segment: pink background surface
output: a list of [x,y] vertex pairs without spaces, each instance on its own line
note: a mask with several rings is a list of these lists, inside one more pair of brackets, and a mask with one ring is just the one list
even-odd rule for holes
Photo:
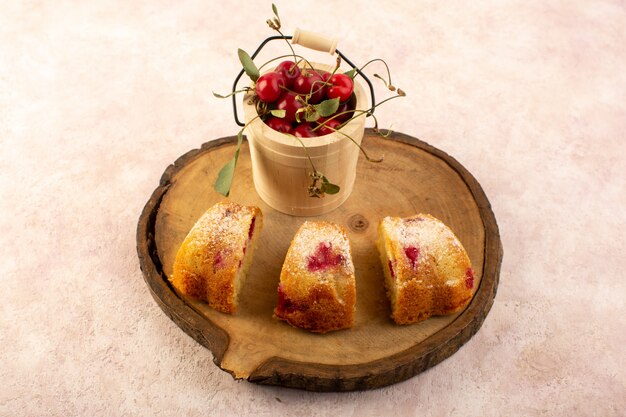
[[369,392],[320,394],[258,386],[232,378],[212,364],[212,354],[181,331],[155,304],[142,278],[134,245],[138,216],[166,166],[180,155],[208,140],[236,134],[229,101],[213,98],[211,91],[227,92],[238,69],[237,47],[250,51],[271,32],[263,22],[272,15],[269,1],[105,1],[3,2],[0,6],[0,263],[3,301],[0,305],[0,415],[164,415],[346,416],[411,415],[466,416],[534,415],[620,416],[626,408],[626,282],[623,277],[626,225],[626,3],[622,1],[388,1],[303,1],[278,3],[286,34],[297,26],[339,36],[339,48],[358,64],[372,57],[385,58],[393,70],[394,83],[411,97],[377,111],[382,125],[422,139],[456,157],[482,184],[498,220],[505,253],[497,298],[481,330],[451,358],[406,382]]

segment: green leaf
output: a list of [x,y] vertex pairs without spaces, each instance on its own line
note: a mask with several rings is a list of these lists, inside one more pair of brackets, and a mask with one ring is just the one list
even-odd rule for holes
[[280,118],[284,118],[286,114],[286,110],[274,109],[273,109],[269,112],[274,116]]
[[324,183],[321,188],[321,192],[328,194],[336,194],[340,191],[340,187],[337,185],[330,183]]
[[312,122],[316,121],[320,118],[320,114],[316,111],[315,110],[311,111],[306,111],[305,116],[305,120],[308,122]]
[[329,181],[324,175],[322,178],[323,183],[321,187],[321,191],[324,193],[329,194],[336,194],[340,191],[340,187],[337,185],[329,182]]
[[223,196],[228,197],[230,192],[238,159],[243,138],[243,129],[238,134],[238,139],[237,146],[234,157],[223,166],[219,173],[214,185],[214,189]]
[[317,112],[322,117],[326,117],[330,116],[335,113],[338,109],[339,105],[339,98],[335,98],[331,99],[325,100],[318,104],[314,106]]
[[242,49],[238,49],[238,53],[239,59],[241,63],[246,74],[250,77],[253,82],[256,82],[260,75],[259,71],[250,56]]
[[280,20],[277,9],[276,5],[273,2],[272,4],[272,8],[274,15],[275,13],[276,18]]
[[324,186],[324,192],[327,194],[336,194],[340,191],[340,187],[334,184],[330,183]]
[[356,74],[356,68],[355,70],[354,68],[350,70],[345,72],[344,75],[346,75],[351,78],[354,79],[354,78]]
[[230,191],[233,179],[236,162],[234,158],[227,163],[223,166],[219,173],[214,185],[214,189],[220,194],[228,198]]

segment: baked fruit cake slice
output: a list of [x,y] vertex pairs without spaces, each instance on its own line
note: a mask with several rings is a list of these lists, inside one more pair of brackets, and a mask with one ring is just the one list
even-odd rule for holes
[[274,317],[283,320],[296,327],[319,333],[352,327],[354,323],[356,296],[356,288],[354,270],[349,242],[345,229],[339,225],[333,223],[320,221],[315,222],[307,221],[299,228],[290,245],[282,268],[278,290],[278,304],[274,312]]
[[391,317],[398,324],[408,324],[424,320],[434,315],[442,315],[455,313],[466,307],[475,293],[474,274],[468,255],[456,236],[444,223],[427,214],[419,214],[410,218],[385,217],[379,224],[379,238],[377,244],[385,276],[385,284],[392,311]]
[[247,274],[263,221],[260,208],[251,206],[242,206],[232,202],[222,201],[207,210],[191,229],[177,253],[170,282],[179,292],[194,299],[207,302],[212,308],[225,313],[235,313],[238,305],[238,296]]

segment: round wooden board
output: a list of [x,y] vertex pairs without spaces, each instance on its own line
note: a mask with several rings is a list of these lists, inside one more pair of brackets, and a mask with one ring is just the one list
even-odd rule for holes
[[[140,217],[137,233],[139,259],[146,283],[163,311],[189,335],[212,351],[215,363],[236,378],[242,378],[252,382],[318,391],[345,391],[376,388],[405,380],[449,357],[477,332],[491,307],[496,292],[503,253],[497,225],[489,203],[479,184],[468,171],[450,156],[413,137],[396,133],[385,139],[367,129],[363,145],[372,156],[384,155],[384,162],[377,164],[360,159],[354,192],[341,207],[318,218],[343,224],[349,232],[357,281],[357,306],[356,325],[351,329],[320,335],[297,329],[272,318],[281,267],[290,242],[299,226],[309,218],[288,216],[269,207],[258,197],[253,186],[248,145],[244,141],[230,199],[238,203],[260,207],[264,215],[264,226],[246,284],[241,293],[239,312],[231,316],[214,311],[205,304],[192,301],[178,295],[168,283],[176,251],[195,222],[210,206],[224,198],[213,190],[212,184],[220,168],[234,153],[236,138],[232,137],[212,141],[182,156],[164,172],[159,185],[147,203]],[[375,245],[378,222],[385,216],[409,216],[421,212],[430,213],[444,222],[453,230],[467,250],[475,270],[478,289],[470,305],[462,312],[451,316],[435,317],[414,325],[398,326],[391,322],[389,304],[385,295],[382,270]]]

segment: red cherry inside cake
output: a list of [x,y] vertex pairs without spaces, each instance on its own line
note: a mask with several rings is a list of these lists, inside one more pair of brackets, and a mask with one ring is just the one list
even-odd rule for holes
[[427,214],[422,214],[408,218],[384,217],[379,226],[379,234],[378,247],[385,277],[385,284],[391,304],[391,316],[397,324],[408,324],[424,320],[431,316],[456,313],[466,307],[476,291],[474,274],[468,255],[458,239],[450,228],[437,219]]
[[356,286],[350,246],[345,229],[341,226],[333,223],[320,221],[307,221],[299,229],[293,239],[289,248],[282,268],[278,290],[278,303],[274,313],[275,317],[297,327],[318,333],[348,328],[354,324],[356,297]]
[[258,207],[243,206],[227,201],[223,201],[208,209],[197,221],[188,234],[177,253],[170,281],[179,293],[196,300],[203,301],[216,310],[226,313],[233,313],[237,311],[239,291],[244,284],[258,238],[258,232],[262,226],[262,213]]

